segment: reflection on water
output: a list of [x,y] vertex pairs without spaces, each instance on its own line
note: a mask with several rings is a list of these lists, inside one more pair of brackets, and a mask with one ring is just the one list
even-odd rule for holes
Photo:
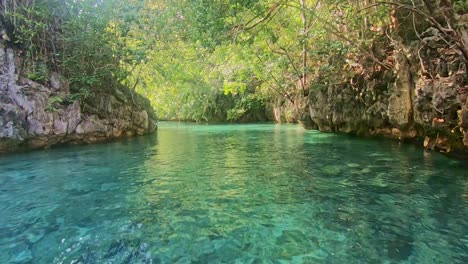
[[109,144],[63,148],[0,158],[0,263],[292,263],[468,263],[468,192],[467,165],[436,153],[430,153],[414,147],[387,141],[368,140],[304,130],[298,126],[256,125],[205,125],[162,123],[158,134]]

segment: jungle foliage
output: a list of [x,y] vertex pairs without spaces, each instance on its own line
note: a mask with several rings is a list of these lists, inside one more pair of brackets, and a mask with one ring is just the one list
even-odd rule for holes
[[[320,75],[324,84],[338,82],[352,75],[352,71],[346,70],[358,66],[357,57],[364,56],[377,67],[390,68],[380,51],[373,50],[374,44],[388,34],[391,26],[391,11],[399,1],[380,2],[375,0],[127,0],[2,0],[0,11],[1,26],[9,40],[9,45],[13,45],[22,50],[27,58],[28,77],[44,84],[48,81],[48,71],[59,72],[71,81],[72,92],[80,99],[104,90],[111,90],[117,85],[125,85],[149,98],[161,118],[168,119],[203,121],[247,121],[253,119],[267,119],[266,110],[273,104],[295,103],[306,97],[313,87],[310,80]],[[467,8],[463,1],[456,0],[453,4],[456,11],[463,15]],[[417,8],[424,5],[423,1],[409,1],[407,6]]]

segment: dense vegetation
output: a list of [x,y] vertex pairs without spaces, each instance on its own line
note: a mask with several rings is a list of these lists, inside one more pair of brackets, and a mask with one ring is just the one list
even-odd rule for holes
[[[431,16],[421,11],[427,1],[398,1],[380,2],[373,0],[132,0],[125,1],[112,0],[3,0],[0,9],[0,21],[4,39],[24,53],[28,78],[46,84],[49,70],[59,72],[70,80],[73,98],[61,98],[65,100],[79,98],[84,100],[91,95],[123,85],[150,98],[160,118],[202,121],[236,121],[263,120],[272,117],[267,114],[272,106],[290,105],[285,116],[288,121],[295,121],[310,91],[318,85],[326,85],[349,79],[361,68],[363,61],[382,69],[391,69],[390,62],[385,61],[385,50],[375,48],[377,42],[385,42],[392,36],[392,9],[408,9],[408,19],[417,19],[437,23]],[[453,0],[449,5],[460,14],[467,13],[468,6],[464,0]],[[319,78],[319,82],[310,81]]]

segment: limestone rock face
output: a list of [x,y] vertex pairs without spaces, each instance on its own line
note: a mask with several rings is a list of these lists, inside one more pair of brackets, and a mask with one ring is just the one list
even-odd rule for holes
[[[312,88],[309,98],[309,108],[311,119],[319,130],[327,132],[335,132],[352,133],[364,135],[382,135],[400,139],[421,139],[427,148],[448,152],[456,149],[464,151],[468,150],[468,87],[465,82],[466,71],[459,60],[451,60],[441,53],[437,60],[447,59],[449,68],[455,63],[457,69],[444,77],[439,73],[430,74],[435,78],[423,75],[419,62],[413,59],[412,52],[418,52],[410,49],[409,53],[399,54],[403,58],[398,58],[393,72],[388,71],[379,73],[373,78],[358,76],[360,85],[356,88],[348,83],[328,86],[318,85]],[[435,62],[426,61],[428,67]]]
[[[322,80],[320,74],[311,83],[311,91],[309,95],[309,110],[312,121],[320,131],[352,133],[364,135],[382,135],[399,139],[417,139],[427,148],[447,152],[458,151],[466,154],[468,150],[468,82],[467,65],[460,51],[444,42],[438,29],[432,27],[423,21],[417,27],[422,34],[411,39],[403,29],[412,27],[401,26],[392,39],[374,43],[372,49],[380,56],[379,60],[387,63],[389,68],[385,69],[361,57],[355,63],[359,69],[353,69],[354,77],[338,79],[338,83],[330,84]],[[468,24],[454,18],[453,25],[459,25],[459,32],[467,32]],[[442,6],[442,1],[428,1],[430,7]],[[431,11],[436,15],[444,8],[435,8]],[[409,23],[404,19],[400,23]],[[404,18],[404,14],[396,14]],[[450,13],[444,15],[450,18]]]
[[57,102],[56,98],[64,98],[70,94],[67,80],[62,76],[53,72],[49,77],[49,85],[45,86],[28,79],[21,75],[20,60],[13,49],[4,47],[0,43],[0,154],[18,150],[47,148],[59,144],[81,144],[105,141],[126,136],[141,135],[153,132],[157,129],[156,117],[148,101],[139,95],[134,93],[133,100],[129,91],[122,87],[111,94],[97,94],[90,100],[85,103],[81,103],[77,100],[65,103]]
[[411,75],[410,66],[407,58],[402,51],[396,51],[395,58],[395,70],[397,78],[390,92],[390,96],[388,102],[388,112],[389,120],[391,125],[397,128],[404,128],[408,127],[411,123],[413,110],[412,109],[412,93],[414,88],[414,84]]

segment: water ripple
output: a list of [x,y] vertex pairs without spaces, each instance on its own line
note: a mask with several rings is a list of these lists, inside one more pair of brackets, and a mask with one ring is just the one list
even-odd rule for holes
[[130,139],[108,144],[69,147],[9,156],[0,158],[0,263],[468,263],[468,184],[467,165],[438,154],[388,141],[359,139],[345,136],[307,131],[294,125],[277,126],[269,124],[251,125],[206,125],[162,123],[157,135]]

